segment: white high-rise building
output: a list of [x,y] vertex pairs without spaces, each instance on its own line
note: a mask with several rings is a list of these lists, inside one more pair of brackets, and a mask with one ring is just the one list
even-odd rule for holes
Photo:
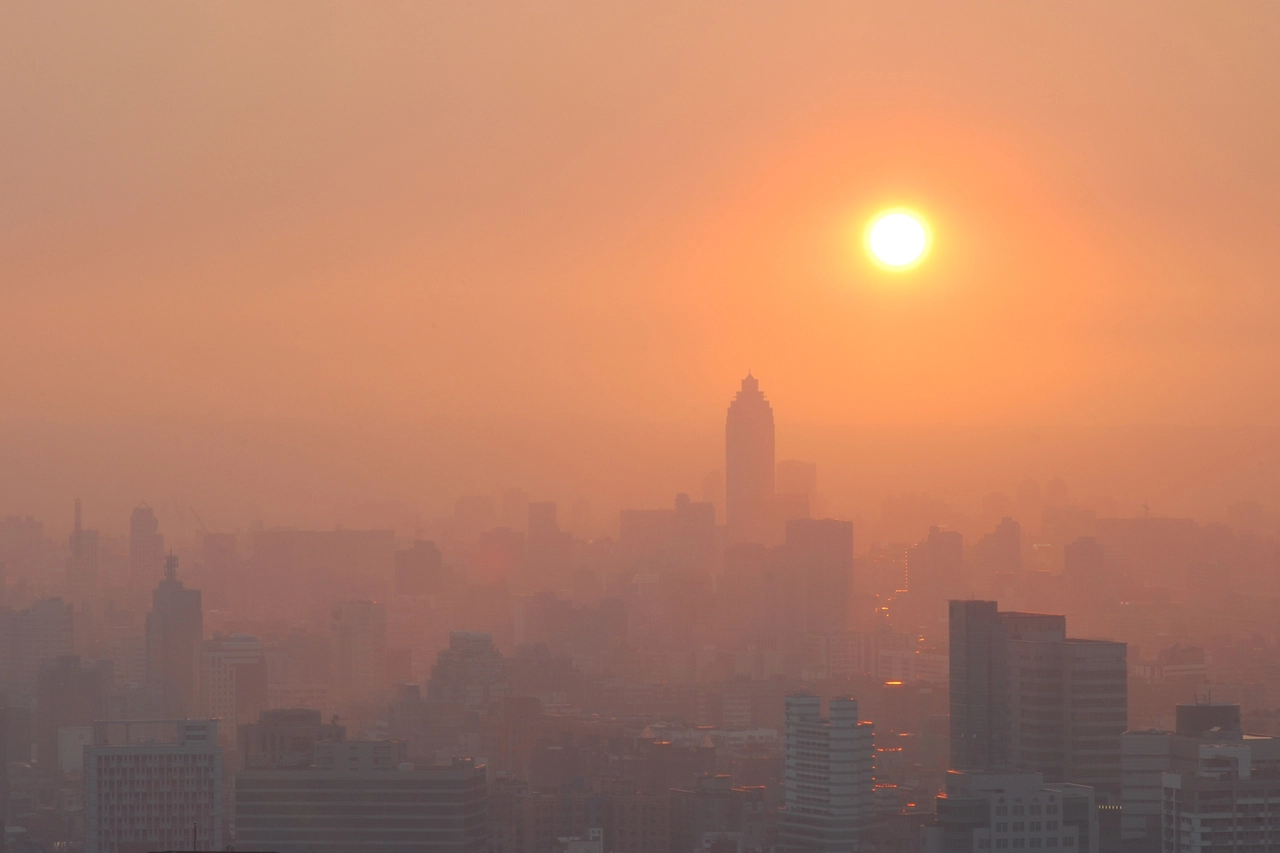
[[799,694],[786,697],[785,716],[785,750],[784,808],[780,815],[778,834],[779,849],[825,853],[846,853],[861,849],[864,834],[873,816],[874,768],[873,723],[859,720],[857,700],[850,698],[831,698],[827,717],[822,717],[820,697],[810,694]]
[[129,743],[129,723],[113,724],[125,727],[124,745],[110,745],[106,742],[113,723],[97,722],[95,745],[85,748],[84,773],[84,810],[87,853],[114,853],[132,849],[173,850],[190,849],[194,838],[197,849],[216,850],[223,848],[223,755],[218,743],[216,720],[180,720],[173,723],[177,730],[177,742],[159,743],[153,741]]
[[947,774],[945,793],[937,798],[936,820],[924,829],[922,853],[982,853],[1018,850],[1063,853],[1098,853],[1100,846],[1097,807],[1092,787],[1070,784],[1046,785],[1040,773],[952,771]]

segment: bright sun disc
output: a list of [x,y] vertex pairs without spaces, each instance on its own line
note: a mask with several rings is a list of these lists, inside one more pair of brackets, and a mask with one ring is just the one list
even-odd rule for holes
[[909,213],[898,211],[882,213],[872,223],[867,234],[868,248],[873,257],[884,266],[899,269],[911,266],[920,260],[928,247],[929,235],[924,223],[917,217]]

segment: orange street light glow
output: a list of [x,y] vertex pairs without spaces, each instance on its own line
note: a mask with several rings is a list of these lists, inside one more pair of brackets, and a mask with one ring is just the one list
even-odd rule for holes
[[865,242],[870,256],[882,267],[893,270],[904,270],[919,264],[927,253],[931,241],[929,230],[923,220],[915,214],[904,210],[884,211],[876,216],[867,228]]

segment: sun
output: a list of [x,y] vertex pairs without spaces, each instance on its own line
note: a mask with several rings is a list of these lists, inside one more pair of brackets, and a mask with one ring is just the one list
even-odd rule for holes
[[917,265],[927,253],[931,240],[929,230],[923,219],[911,212],[902,210],[890,210],[878,214],[870,223],[866,232],[866,246],[873,259],[883,267],[894,270],[904,270]]

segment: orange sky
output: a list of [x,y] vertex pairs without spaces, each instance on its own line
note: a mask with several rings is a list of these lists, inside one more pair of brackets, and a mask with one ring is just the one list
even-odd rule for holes
[[[169,415],[232,421],[408,422],[434,417],[718,423],[742,373],[753,368],[784,422],[809,425],[1280,424],[1277,261],[1280,257],[1280,6],[1270,2],[934,3],[588,3],[7,4],[0,12],[0,360],[4,419],[78,424]],[[917,207],[932,220],[937,247],[924,267],[894,279],[858,256],[857,233],[877,207],[902,204]]]

